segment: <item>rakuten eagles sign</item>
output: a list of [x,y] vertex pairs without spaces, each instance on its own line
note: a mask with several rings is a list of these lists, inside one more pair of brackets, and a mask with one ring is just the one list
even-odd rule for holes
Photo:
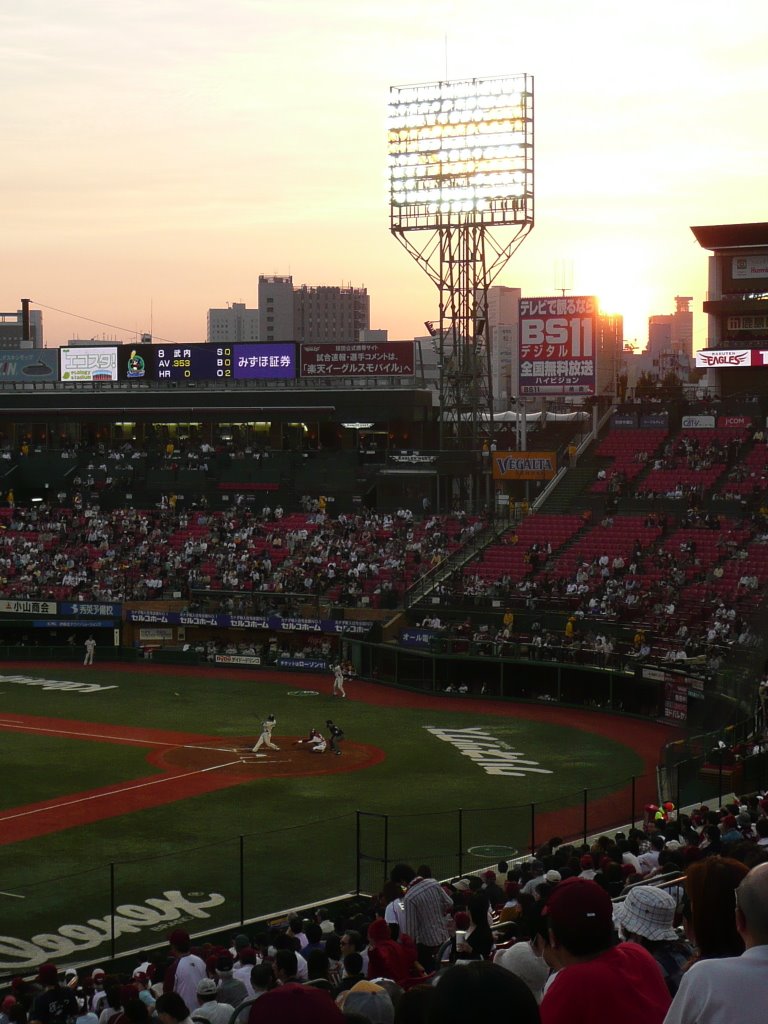
[[754,349],[744,349],[736,350],[716,349],[714,350],[701,350],[696,353],[695,364],[697,368],[713,368],[724,367],[728,368],[758,366],[768,366],[768,350]]

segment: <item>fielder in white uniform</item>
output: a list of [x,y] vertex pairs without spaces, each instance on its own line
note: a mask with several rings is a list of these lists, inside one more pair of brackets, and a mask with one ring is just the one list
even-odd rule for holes
[[341,664],[337,664],[334,668],[333,688],[332,693],[333,696],[337,696],[346,697],[344,686],[344,676]]
[[86,651],[83,664],[86,665],[92,665],[94,660],[94,654],[96,646],[95,639],[91,636],[89,636],[84,645]]
[[269,715],[266,720],[262,723],[262,730],[258,740],[252,751],[252,752],[257,753],[263,745],[272,750],[277,750],[281,749],[272,742],[272,732],[276,724],[276,719],[274,715]]

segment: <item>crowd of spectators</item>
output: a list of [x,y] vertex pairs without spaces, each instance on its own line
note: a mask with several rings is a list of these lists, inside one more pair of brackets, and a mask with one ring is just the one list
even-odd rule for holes
[[1,591],[5,597],[83,601],[142,600],[180,595],[188,599],[197,591],[318,595],[325,594],[344,603],[356,604],[364,594],[397,599],[406,586],[437,565],[475,531],[478,520],[460,513],[443,516],[431,515],[418,521],[405,508],[394,514],[371,512],[330,514],[320,510],[286,515],[282,507],[255,510],[243,506],[228,512],[201,510],[186,512],[169,500],[150,510],[60,507],[41,502],[28,508],[8,507],[2,511],[0,546]]
[[[381,891],[369,900],[339,906],[335,916],[325,907],[234,935],[230,943],[194,946],[186,930],[174,929],[164,950],[139,955],[128,975],[44,964],[33,981],[16,978],[2,999],[2,1024],[186,1024],[292,1024],[296,1021],[337,1021],[350,1024],[484,1024],[489,1020],[551,1024],[591,1024],[608,1004],[628,1024],[705,1024],[723,1021],[764,1021],[768,1010],[764,973],[768,960],[768,797],[761,792],[713,810],[703,805],[678,816],[672,804],[646,806],[644,827],[598,837],[590,845],[571,845],[554,836],[526,860],[439,882],[428,866],[395,865]],[[740,992],[743,1001],[737,1011],[728,1001]]]

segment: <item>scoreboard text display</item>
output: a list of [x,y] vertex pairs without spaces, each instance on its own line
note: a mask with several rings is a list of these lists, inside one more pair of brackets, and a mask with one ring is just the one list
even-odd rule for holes
[[246,380],[271,379],[293,379],[295,375],[295,346],[289,343],[279,344],[238,344],[228,345],[206,344],[179,346],[153,346],[156,358],[156,380],[191,380],[195,381],[223,379]]
[[146,344],[95,347],[87,346],[60,349],[60,380],[64,382],[79,381],[184,381],[294,379],[296,375],[295,345],[291,343],[267,344],[236,344],[228,345],[195,343],[186,345]]
[[595,395],[595,351],[598,332],[598,300],[594,297],[564,297],[522,298],[519,304],[520,338],[519,361],[519,395]]

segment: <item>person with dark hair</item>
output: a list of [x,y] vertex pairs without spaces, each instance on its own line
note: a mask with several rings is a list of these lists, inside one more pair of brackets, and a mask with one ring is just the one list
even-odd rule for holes
[[59,984],[58,971],[57,967],[51,963],[45,963],[39,968],[37,981],[42,987],[42,991],[34,1000],[30,1013],[30,1024],[66,1024],[69,1020],[77,1015],[78,1009],[76,997],[69,987]]
[[613,925],[613,905],[606,891],[594,881],[572,876],[555,886],[542,911],[547,925],[550,950],[560,969],[544,994],[541,1006],[542,1024],[592,1024],[603,1017],[608,1006],[612,1017],[624,1024],[661,1024],[671,1001],[659,967],[648,951],[633,943],[618,944]]
[[358,981],[365,980],[365,974],[363,970],[363,962],[362,957],[358,952],[353,952],[343,956],[343,965],[344,975],[335,990],[336,994],[346,991],[353,987]]
[[768,972],[768,864],[763,863],[753,867],[736,888],[735,925],[745,949],[742,955],[701,960],[694,964],[684,976],[664,1024],[719,1024],[723,1021],[738,1020],[739,1024],[763,1024],[768,1018],[768,987],[765,980]]
[[173,959],[165,973],[163,980],[163,993],[174,991],[180,995],[187,1007],[197,1006],[197,983],[207,975],[206,965],[202,959],[191,952],[191,941],[189,933],[184,928],[176,928],[169,935],[170,951]]
[[362,972],[367,975],[368,965],[368,952],[360,932],[352,928],[347,928],[340,937],[340,946],[342,954],[345,956],[351,953],[359,953],[362,959]]
[[298,966],[297,955],[292,949],[278,949],[275,954],[273,962],[273,968],[276,981],[280,985],[284,985],[297,980],[297,972]]
[[432,878],[430,869],[423,865],[419,873],[410,885],[403,898],[406,920],[406,931],[416,943],[419,961],[428,972],[433,968],[437,951],[449,936],[447,916],[453,910],[453,901],[438,882]]
[[176,992],[164,992],[156,1002],[155,1011],[162,1024],[191,1024],[189,1016],[189,1010],[183,998]]
[[151,1019],[149,1010],[146,1004],[140,998],[134,998],[126,1000],[123,1010],[124,1017],[127,1024],[149,1024]]
[[539,1010],[535,998],[522,980],[497,965],[482,961],[464,966],[454,966],[441,975],[435,986],[435,995],[428,1007],[426,1024],[488,1024],[493,1021],[521,1024],[540,1024]]
[[[216,965],[216,975],[219,983],[217,991],[217,999],[222,1002],[238,1007],[249,995],[247,986],[239,979],[233,977],[233,957],[228,951],[219,955]],[[271,964],[269,970],[271,976]],[[241,1016],[241,1020],[245,1019]]]
[[110,1020],[117,1024],[123,1024],[123,1008],[122,987],[119,983],[111,984],[106,987],[106,1002],[101,1011],[98,1019],[100,1024],[109,1024]]
[[330,964],[329,959],[324,950],[317,948],[308,951],[307,956],[306,955],[308,975],[307,981],[303,984],[323,989],[331,993],[333,986],[330,977]]
[[736,889],[748,872],[747,866],[736,860],[719,856],[713,856],[693,863],[687,869],[685,879],[685,895],[683,901],[683,922],[688,936],[696,948],[699,959],[739,956],[744,950],[743,940],[736,926],[733,912]]
[[431,985],[418,985],[404,992],[395,1009],[394,1024],[428,1024],[429,1013],[436,996],[436,988]]
[[304,929],[304,934],[307,940],[301,950],[302,955],[307,959],[310,953],[316,950],[324,951],[323,933],[320,925],[314,922],[309,922]]
[[492,951],[494,943],[488,917],[489,908],[487,899],[483,893],[473,895],[470,899],[468,905],[468,911],[470,918],[470,924],[461,938],[457,932],[456,939],[456,960],[479,960],[487,958]]
[[325,941],[325,952],[329,959],[329,975],[334,989],[341,979],[343,969],[340,936],[334,932],[327,934]]

